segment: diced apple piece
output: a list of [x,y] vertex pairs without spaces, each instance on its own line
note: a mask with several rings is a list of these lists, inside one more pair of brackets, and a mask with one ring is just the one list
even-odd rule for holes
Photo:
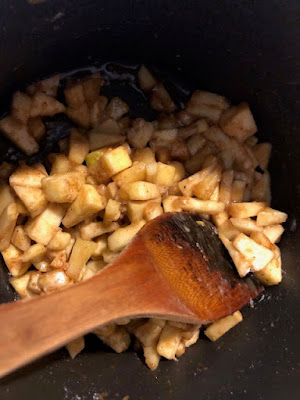
[[179,205],[182,209],[182,210],[199,213],[212,215],[222,213],[220,212],[224,211],[225,207],[224,203],[214,201],[206,200],[200,200],[195,198],[187,197],[183,197],[185,196],[181,197],[177,200]]
[[155,86],[157,83],[157,81],[148,69],[143,65],[142,65],[139,70],[138,73],[138,79],[140,88],[144,91],[147,92],[151,91]]
[[151,107],[155,110],[159,112],[171,113],[175,111],[177,107],[170,96],[165,87],[162,83],[158,83],[152,90],[151,94],[150,103]]
[[71,236],[70,233],[65,232],[61,231],[58,231],[53,237],[49,243],[47,247],[49,248],[47,249],[58,251],[64,250],[69,244],[71,240]]
[[31,216],[31,217],[35,217],[41,213],[42,213],[45,208],[47,205],[47,200],[42,190],[42,189],[31,187],[13,186],[14,190],[20,199],[28,210]]
[[31,264],[30,262],[23,262],[22,257],[22,252],[17,248],[14,245],[10,244],[6,249],[2,251],[2,255],[6,265],[9,271],[14,277],[18,277],[22,275],[27,271]]
[[127,134],[127,138],[129,143],[133,148],[137,149],[141,149],[146,147],[147,143],[151,140],[152,136],[154,130],[152,122],[148,122],[141,118],[137,118],[139,119],[134,120],[132,124],[132,127],[128,129]]
[[33,97],[32,99],[32,103],[30,115],[31,117],[44,116],[54,116],[55,114],[62,113],[65,111],[65,106],[52,97],[47,95],[44,93],[40,92],[36,92]]
[[284,230],[283,226],[278,224],[276,225],[267,226],[263,228],[263,232],[269,239],[272,243],[276,243],[280,241],[281,235],[283,234]]
[[106,265],[106,264],[104,261],[100,260],[92,260],[87,263],[87,264],[82,270],[81,275],[79,279],[82,280],[86,280],[92,277],[101,271]]
[[99,96],[91,106],[90,104],[90,120],[91,126],[95,128],[96,127],[101,124],[101,121],[103,121],[105,114],[105,109],[107,105],[108,101],[107,97],[103,96]]
[[85,340],[83,336],[80,337],[75,339],[70,342],[66,345],[66,347],[72,359],[73,359],[84,349],[85,345]]
[[91,222],[83,223],[80,227],[80,235],[82,239],[86,240],[90,240],[101,235],[112,232],[118,229],[119,228],[119,224],[115,222],[113,222],[109,224],[107,224],[101,221],[96,221],[98,222]]
[[180,181],[184,178],[186,174],[184,166],[181,162],[177,161],[173,161],[169,163],[175,168],[174,181],[176,183]]
[[[242,202],[244,197],[245,190],[247,183],[246,181],[237,179],[234,179],[232,183],[231,192],[231,201],[234,202]],[[259,199],[254,199],[257,200]]]
[[65,213],[64,207],[60,205],[52,203],[53,204],[48,205],[46,209],[38,216],[32,220],[29,220],[26,226],[26,230],[29,237],[36,242],[47,246],[50,241],[57,232],[62,221],[63,217]]
[[244,141],[257,132],[257,127],[250,109],[248,103],[243,102],[236,106],[233,106],[225,111],[222,115],[220,119],[219,124],[223,131],[230,136],[235,137],[238,141],[242,142]]
[[156,174],[155,183],[158,185],[168,186],[172,186],[174,182],[175,172],[175,168],[174,166],[158,162],[157,165],[157,170]]
[[86,103],[83,103],[80,107],[75,109],[75,108],[68,107],[66,110],[66,114],[70,120],[71,120],[76,124],[81,127],[87,129],[90,127],[90,111]]
[[223,110],[227,109],[229,106],[227,99],[223,96],[211,92],[205,91],[195,90],[197,91],[194,91],[190,100],[188,104],[188,109],[193,106],[193,107],[197,107],[197,105],[204,104],[212,106],[214,106]]
[[172,142],[171,151],[171,157],[176,160],[185,161],[187,161],[189,158],[190,157],[188,149],[186,145],[183,141],[179,140],[176,140],[173,144]]
[[113,149],[106,150],[108,151],[99,159],[97,163],[93,165],[90,169],[91,173],[101,182],[132,166],[132,162],[126,150],[122,145],[118,147]]
[[229,240],[231,241],[237,237],[239,235],[240,231],[232,224],[231,220],[226,220],[225,222],[218,227],[218,232],[223,235]]
[[245,234],[249,235],[253,232],[257,232],[262,231],[262,228],[258,226],[257,227],[256,221],[255,221],[250,218],[231,218],[230,221],[233,225],[235,227],[241,232],[245,233]]
[[59,173],[65,173],[70,171],[71,169],[71,165],[70,161],[66,155],[64,154],[50,154],[49,156],[49,160],[52,165],[50,175],[53,175]]
[[140,181],[144,181],[146,178],[146,168],[144,163],[140,162],[135,162],[131,167],[124,170],[113,176],[113,179],[117,184],[120,187],[125,184],[132,182]]
[[97,247],[93,253],[91,257],[94,260],[100,261],[98,260],[102,255],[104,250],[107,249],[107,240],[106,236],[102,235],[102,236],[97,238],[94,240],[97,245]]
[[108,119],[98,126],[88,132],[89,142],[91,150],[97,150],[101,148],[106,147],[117,145],[125,141],[125,136],[122,135],[121,130],[117,122],[112,119]]
[[244,256],[235,248],[230,240],[221,232],[219,232],[219,236],[222,242],[226,248],[234,263],[237,270],[238,274],[242,277],[246,276],[251,270],[251,266],[250,262],[246,260]]
[[86,157],[85,160],[87,167],[90,167],[96,163],[103,155],[108,149],[107,148],[103,148],[89,153]]
[[253,149],[253,151],[254,155],[257,160],[260,167],[264,170],[266,170],[268,166],[271,154],[272,146],[271,144],[266,142],[267,143],[264,143],[256,144]]
[[135,150],[134,155],[133,153],[132,160],[133,162],[137,161],[142,162],[147,165],[148,164],[150,164],[156,162],[155,157],[154,151],[151,148],[147,147],[146,148],[140,149]]
[[37,142],[38,142],[44,137],[46,133],[46,129],[45,125],[42,120],[41,117],[35,117],[33,118],[29,118],[28,123],[28,130],[31,136],[32,135],[34,137]]
[[260,280],[263,284],[268,286],[275,285],[279,284],[281,282],[282,278],[281,259],[279,258],[275,258],[261,270],[254,273],[255,277]]
[[144,212],[146,208],[147,205],[154,202],[154,203],[159,204],[161,203],[161,199],[159,196],[158,198],[145,201],[128,201],[126,206],[127,208],[127,214],[131,222],[134,223],[141,221],[143,218]]
[[12,244],[18,248],[20,250],[25,251],[29,248],[31,244],[31,240],[25,231],[24,227],[21,225],[19,225],[15,227],[11,240]]
[[113,97],[109,103],[106,108],[105,113],[109,119],[117,120],[119,119],[130,110],[127,104],[122,100],[118,97]]
[[0,181],[0,215],[6,207],[10,204],[14,202],[15,202],[15,198],[13,196],[11,189],[8,184],[7,184],[2,181]]
[[101,88],[104,82],[100,74],[101,73],[96,73],[89,76],[82,80],[82,84],[84,96],[87,103],[89,107],[93,105],[97,99]]
[[68,228],[73,226],[82,221],[88,218],[102,210],[105,206],[103,199],[98,193],[95,187],[91,185],[84,184],[79,191],[78,195],[74,201],[70,206],[62,222],[64,226]]
[[34,167],[30,167],[26,165],[22,165],[11,175],[9,181],[11,186],[14,187],[15,185],[24,187],[29,188],[42,188],[42,184],[41,182],[44,177],[45,179],[45,173],[40,171]]
[[65,272],[58,270],[53,270],[55,271],[51,271],[41,274],[41,275],[39,279],[39,284],[41,288],[45,293],[49,293],[56,290],[61,289],[69,285],[69,279]]
[[72,203],[78,195],[79,190],[83,184],[84,180],[81,174],[77,172],[67,172],[69,173],[56,174],[46,177],[42,181],[42,186],[46,197],[49,202],[64,203]]
[[166,197],[162,200],[164,212],[178,212],[182,211],[182,208],[180,204],[181,204],[179,200],[180,198],[180,196],[173,196],[171,195]]
[[14,93],[11,106],[11,114],[12,116],[23,124],[26,125],[29,117],[32,103],[32,101],[31,97],[26,94],[19,91],[18,91]]
[[205,330],[205,334],[211,341],[215,341],[217,340],[236,325],[243,320],[243,319],[242,315],[240,311],[236,311],[235,313],[231,315],[214,322]]
[[20,149],[27,155],[29,156],[38,152],[39,150],[39,146],[34,137],[30,135],[27,126],[18,121],[10,116],[8,116],[0,120],[0,131]]
[[[111,198],[114,199],[115,199],[118,193],[118,187],[116,183],[114,182],[110,182],[105,189],[105,185],[103,185],[103,186],[105,190],[105,197],[107,201]],[[99,190],[99,188],[100,184],[98,187],[98,192]]]
[[147,204],[144,210],[143,216],[146,221],[149,221],[163,214],[163,209],[161,205],[154,202],[149,202],[151,203]]
[[139,182],[134,182],[128,183],[122,186],[119,192],[120,196],[125,200],[147,200],[154,199],[161,196],[158,187],[154,184],[147,182],[141,181],[137,181]]
[[179,182],[178,183],[179,188],[184,196],[192,196],[193,192],[193,189],[196,184],[201,182],[205,180],[208,176],[209,177],[212,172],[215,168],[214,166],[210,166],[198,172]]
[[213,143],[209,142],[207,142],[204,146],[204,147],[198,150],[189,160],[185,162],[185,167],[187,171],[189,174],[193,174],[197,172],[202,168],[204,161],[208,155],[215,154],[217,151],[216,147]]
[[182,337],[182,330],[171,326],[167,324],[166,324],[163,329],[159,338],[159,340],[156,348],[159,355],[164,357],[167,359],[172,360],[170,359],[175,359],[176,352]]
[[197,150],[203,147],[205,140],[201,134],[206,131],[209,127],[208,122],[204,119],[200,119],[187,126],[182,127],[178,129],[178,137],[183,140],[190,138],[187,142],[191,144],[189,145],[188,146],[191,151],[193,146],[191,146],[192,142],[198,143],[200,140],[201,144],[201,145],[198,144],[198,149],[191,152],[191,154],[196,154]]
[[9,279],[10,284],[12,285],[15,290],[22,299],[27,298],[33,297],[35,295],[29,291],[27,287],[31,275],[33,271],[29,271],[23,275],[19,277],[13,277]]
[[157,170],[158,163],[157,162],[153,162],[153,163],[146,164],[146,181],[151,183],[155,183],[156,182]]
[[221,166],[217,165],[213,168],[209,168],[210,171],[205,178],[204,176],[203,179],[197,183],[192,187],[192,193],[201,200],[209,200],[217,186],[219,186],[219,182],[221,181],[222,173]]
[[70,108],[76,109],[80,107],[84,102],[85,104],[85,97],[82,82],[78,81],[69,81],[66,86],[64,90],[64,93],[66,101],[66,102]]
[[138,232],[145,224],[146,222],[143,220],[140,222],[126,226],[127,227],[120,228],[111,234],[108,238],[108,246],[110,250],[114,252],[118,252],[128,245],[133,238]]
[[120,218],[121,212],[120,213],[121,205],[118,201],[111,199],[109,199],[106,206],[104,216],[103,218],[104,222],[109,222],[116,221]]
[[228,107],[228,102],[223,96],[217,95],[213,93],[202,91],[197,90],[193,94],[187,105],[186,110],[191,116],[198,118],[202,117],[207,118],[213,122],[218,122],[222,111]]
[[267,248],[257,243],[253,240],[244,234],[242,233],[234,239],[233,244],[237,250],[239,250],[242,255],[246,258],[246,260],[250,262],[254,271],[258,271],[264,268],[274,257],[274,253]]
[[267,207],[266,207],[258,213],[257,218],[257,225],[260,226],[264,226],[281,224],[285,222],[286,222],[287,218],[288,217],[286,213]]
[[77,238],[75,243],[73,247],[69,262],[69,266],[66,271],[67,276],[72,280],[77,281],[79,277],[81,271],[84,266],[90,258],[93,253],[96,250],[97,246],[96,242],[83,240],[81,238]]
[[18,209],[16,203],[10,203],[3,211],[0,216],[0,224],[1,228],[0,233],[0,251],[6,250],[10,244],[12,235],[14,230],[19,213],[18,214]]
[[37,260],[40,260],[45,254],[47,250],[47,248],[43,245],[39,243],[35,243],[37,244],[34,244],[27,249],[22,256],[22,261],[25,262],[29,262],[31,263]]
[[261,202],[244,202],[240,203],[231,203],[228,207],[228,211],[231,216],[237,218],[249,218],[257,216],[261,210],[265,209],[265,203]]
[[85,137],[81,134],[77,130],[73,128],[71,131],[69,142],[69,154],[68,156],[70,161],[76,164],[82,164],[84,161],[89,151],[89,144],[87,138]]
[[261,201],[266,202],[264,203],[270,204],[271,202],[271,193],[270,180],[270,176],[269,174],[266,170],[261,176],[254,186],[252,187],[250,195],[252,200]]

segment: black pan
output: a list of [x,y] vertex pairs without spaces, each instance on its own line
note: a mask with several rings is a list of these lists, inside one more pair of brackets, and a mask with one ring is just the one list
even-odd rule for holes
[[[120,399],[129,394],[130,400],[179,399],[264,400],[299,399],[300,363],[299,333],[300,301],[300,236],[297,224],[300,213],[300,184],[299,177],[300,159],[299,112],[299,30],[296,25],[296,16],[299,11],[299,3],[293,0],[283,1],[219,1],[215,0],[189,1],[142,1],[50,0],[34,5],[24,0],[2,0],[0,6],[0,111],[5,112],[13,91],[29,82],[56,72],[70,71],[76,68],[112,62],[133,67],[143,62],[152,67],[162,78],[166,77],[178,100],[185,94],[177,88],[202,88],[226,95],[234,102],[247,99],[254,111],[259,128],[259,138],[271,141],[274,147],[271,164],[273,204],[290,215],[281,244],[284,274],[283,284],[266,290],[264,297],[252,309],[247,306],[243,313],[245,321],[214,344],[204,339],[188,350],[178,363],[163,361],[155,372],[151,372],[144,366],[141,358],[132,351],[117,356],[93,337],[89,337],[87,349],[74,360],[70,359],[65,350],[58,351],[0,381],[0,400],[79,400]],[[0,269],[0,303],[14,299],[14,293],[8,286],[5,268]],[[114,82],[108,90],[127,92],[128,78]],[[4,140],[0,144],[2,157],[7,154]],[[139,104],[141,113],[148,110],[141,100]]]

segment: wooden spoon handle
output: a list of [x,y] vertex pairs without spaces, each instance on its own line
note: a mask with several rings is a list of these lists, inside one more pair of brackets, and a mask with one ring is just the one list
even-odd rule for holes
[[99,325],[107,323],[121,317],[137,314],[137,309],[141,302],[140,294],[149,292],[150,286],[152,295],[152,284],[145,274],[145,268],[141,268],[138,272],[135,265],[112,265],[91,279],[62,291],[32,299],[5,304],[0,307],[0,377],[29,362],[64,345],[73,339],[90,331]]

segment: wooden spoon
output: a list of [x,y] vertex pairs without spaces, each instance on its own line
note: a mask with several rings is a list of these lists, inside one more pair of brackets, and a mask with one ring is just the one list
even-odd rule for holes
[[185,213],[167,213],[147,223],[116,260],[91,279],[52,294],[6,304],[0,306],[0,377],[29,362],[60,347],[77,337],[92,331],[97,327],[124,317],[156,317],[198,324],[205,324],[228,315],[241,308],[264,289],[256,281],[249,278],[243,280],[238,277],[212,224],[193,214]]

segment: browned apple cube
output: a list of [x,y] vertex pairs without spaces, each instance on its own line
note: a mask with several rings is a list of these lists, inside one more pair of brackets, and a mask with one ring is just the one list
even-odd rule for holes
[[257,127],[250,109],[248,103],[243,102],[236,106],[233,106],[225,111],[222,115],[220,119],[219,124],[223,131],[229,135],[235,138],[242,143],[244,141],[257,132]]
[[85,104],[85,98],[83,86],[82,82],[78,81],[76,82],[69,81],[66,86],[64,90],[64,91],[66,102],[68,106],[74,109],[78,109],[84,102]]
[[142,90],[146,92],[151,91],[157,83],[157,81],[148,69],[143,65],[142,65],[139,70],[138,73],[138,77],[139,85]]
[[46,133],[46,129],[45,125],[42,120],[41,117],[35,117],[33,118],[29,118],[28,121],[28,130],[29,132],[36,140],[38,142],[43,138]]
[[132,124],[132,127],[128,129],[127,134],[127,138],[130,145],[136,149],[141,149],[146,147],[147,143],[151,140],[154,129],[152,122],[148,122],[141,118],[137,118],[139,119],[134,120]]
[[44,178],[42,182],[42,186],[47,200],[51,202],[62,203],[72,203],[77,196],[80,188],[83,184],[84,180],[81,174],[77,172],[70,172],[66,173],[60,174],[55,174]]
[[118,97],[113,97],[107,106],[105,111],[105,115],[110,119],[119,120],[124,114],[128,113],[129,109],[128,105]]
[[98,96],[100,97],[97,97],[92,105],[90,105],[90,123],[92,127],[96,127],[101,124],[102,121],[105,116],[105,109],[108,103],[108,101],[107,97],[103,96]]
[[119,146],[119,147],[112,149],[107,150],[103,156],[90,168],[91,173],[97,178],[99,182],[102,182],[116,174],[130,167],[131,167],[132,163],[131,159],[126,150],[123,146]]
[[85,99],[86,102],[89,107],[95,102],[98,97],[101,88],[104,82],[100,74],[101,73],[95,73],[83,79],[82,82],[83,91]]
[[67,276],[72,280],[77,281],[79,277],[81,271],[84,266],[90,258],[93,253],[97,248],[97,244],[92,241],[82,240],[81,238],[77,238],[72,251],[69,262],[69,266],[66,271]]
[[55,114],[62,113],[65,111],[65,106],[52,97],[47,95],[44,93],[40,92],[36,92],[33,97],[32,99],[32,103],[30,116],[32,117],[43,116],[54,116]]
[[11,241],[11,239],[16,223],[18,216],[18,209],[16,203],[11,203],[4,209],[0,216],[0,224],[1,228],[0,233],[0,251],[7,249]]
[[11,106],[11,114],[12,116],[23,124],[26,125],[29,117],[32,103],[32,101],[31,97],[26,94],[19,91],[18,91],[14,93]]
[[8,116],[0,120],[0,131],[20,149],[27,155],[29,156],[38,152],[39,148],[38,144],[33,136],[29,132],[27,126],[18,121],[10,116]]
[[59,229],[61,223],[66,210],[61,205],[52,203],[48,205],[46,209],[37,217],[28,221],[25,228],[27,233],[30,238],[36,242],[47,246],[50,241]]
[[27,234],[24,228],[24,226],[20,225],[19,225],[15,227],[11,240],[12,244],[18,248],[20,250],[25,251],[29,248],[31,244],[31,240]]
[[6,265],[9,271],[13,277],[18,277],[22,275],[27,271],[31,264],[31,261],[23,262],[22,257],[22,252],[12,244],[10,244],[6,249],[1,252]]
[[81,127],[87,129],[90,127],[90,112],[88,107],[86,103],[84,103],[77,108],[68,107],[66,110],[66,113],[69,118],[70,119],[75,123]]
[[84,184],[79,191],[78,195],[74,201],[70,206],[62,222],[64,226],[68,228],[73,226],[97,213],[105,208],[105,204],[101,195],[99,195],[95,187],[91,185]]
[[26,187],[14,185],[13,188],[17,195],[24,204],[25,206],[28,210],[31,216],[31,217],[35,217],[41,213],[44,210],[48,203],[43,191],[39,188],[31,187]]
[[73,128],[70,135],[69,142],[69,154],[68,156],[70,161],[76,164],[81,164],[84,162],[85,158],[89,152],[89,144],[88,140],[84,135],[80,134],[77,130]]

